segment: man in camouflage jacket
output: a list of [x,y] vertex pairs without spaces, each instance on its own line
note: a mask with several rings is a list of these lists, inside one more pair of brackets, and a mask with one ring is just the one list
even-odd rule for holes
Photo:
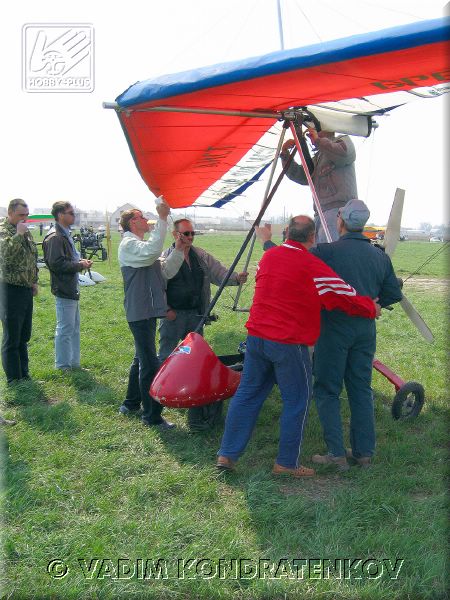
[[10,202],[8,209],[8,215],[0,224],[0,317],[3,328],[3,336],[1,350],[2,363],[6,376],[8,384],[20,379],[29,379],[28,343],[31,337],[32,325],[33,298],[38,292],[38,285],[37,250],[25,221],[28,217],[29,212],[27,204],[22,199],[15,199]]

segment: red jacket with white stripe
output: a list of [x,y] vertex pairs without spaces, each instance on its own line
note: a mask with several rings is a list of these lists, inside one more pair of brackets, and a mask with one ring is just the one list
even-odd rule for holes
[[355,289],[344,281],[329,267],[322,261],[313,255],[299,242],[288,240],[286,242],[265,252],[257,268],[255,292],[249,318],[246,324],[249,335],[286,344],[314,345],[320,335],[320,313],[322,308],[329,310],[339,309],[350,315],[374,319],[376,315],[374,303],[368,296],[357,296]]

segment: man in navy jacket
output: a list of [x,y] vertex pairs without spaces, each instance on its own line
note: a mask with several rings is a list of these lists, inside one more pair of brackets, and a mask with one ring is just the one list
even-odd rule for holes
[[[321,322],[321,335],[315,347],[314,358],[314,381],[313,392],[328,451],[326,455],[314,455],[312,461],[317,464],[335,464],[339,470],[348,470],[340,410],[340,393],[345,383],[351,413],[350,426],[350,441],[353,457],[360,466],[367,467],[370,463],[375,450],[375,428],[373,398],[371,386],[372,367],[376,346],[376,326],[374,320],[363,318],[349,318],[339,311],[323,312]],[[340,237],[338,241],[328,244],[320,244],[311,251],[320,258],[356,289],[359,294],[377,297],[382,308],[402,300],[402,293],[390,259],[381,248],[374,246],[362,233],[370,213],[363,201],[354,199],[349,201],[339,212],[337,218],[337,227]]]

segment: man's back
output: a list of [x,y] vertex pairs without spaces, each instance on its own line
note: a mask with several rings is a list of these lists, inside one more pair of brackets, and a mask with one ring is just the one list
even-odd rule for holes
[[292,244],[286,243],[280,246],[272,248],[266,252],[259,263],[256,278],[255,292],[249,319],[246,326],[250,334],[267,339],[287,343],[302,343],[307,345],[320,329],[320,304],[315,288],[312,276],[309,272],[308,265],[317,261],[299,244]]
[[353,232],[343,235],[338,241],[327,244],[320,244],[310,252],[322,260],[346,281],[352,285],[359,294],[379,298],[379,304],[383,307],[399,301],[402,297],[401,291],[390,260],[383,250],[372,245],[369,239],[360,233]]

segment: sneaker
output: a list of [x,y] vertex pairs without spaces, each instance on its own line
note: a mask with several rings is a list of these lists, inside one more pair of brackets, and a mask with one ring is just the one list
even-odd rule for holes
[[223,456],[218,456],[217,459],[216,464],[216,468],[217,468],[222,471],[233,471],[235,468],[235,461],[227,457]]
[[176,428],[176,424],[168,421],[167,420],[163,418],[161,423],[157,424],[157,425],[160,429],[167,430],[174,429]]
[[315,474],[314,469],[309,468],[302,466],[295,468],[291,468],[285,467],[275,463],[271,473],[278,475],[290,475],[297,478],[314,476]]
[[176,428],[176,424],[168,421],[166,419],[162,418],[162,420],[158,422],[154,423],[153,422],[149,422],[143,419],[142,422],[145,426],[152,427],[156,427],[162,430],[170,430]]
[[0,416],[0,425],[9,425],[11,426],[16,424],[16,421],[14,420],[5,419],[4,417]]
[[331,454],[319,455],[321,454],[314,454],[311,459],[314,464],[329,465],[335,465],[339,471],[347,471],[350,467],[347,461],[346,456],[335,456]]
[[118,410],[119,414],[126,416],[136,416],[140,415],[142,411],[141,410],[140,408],[136,409],[133,410],[124,405],[121,405]]

